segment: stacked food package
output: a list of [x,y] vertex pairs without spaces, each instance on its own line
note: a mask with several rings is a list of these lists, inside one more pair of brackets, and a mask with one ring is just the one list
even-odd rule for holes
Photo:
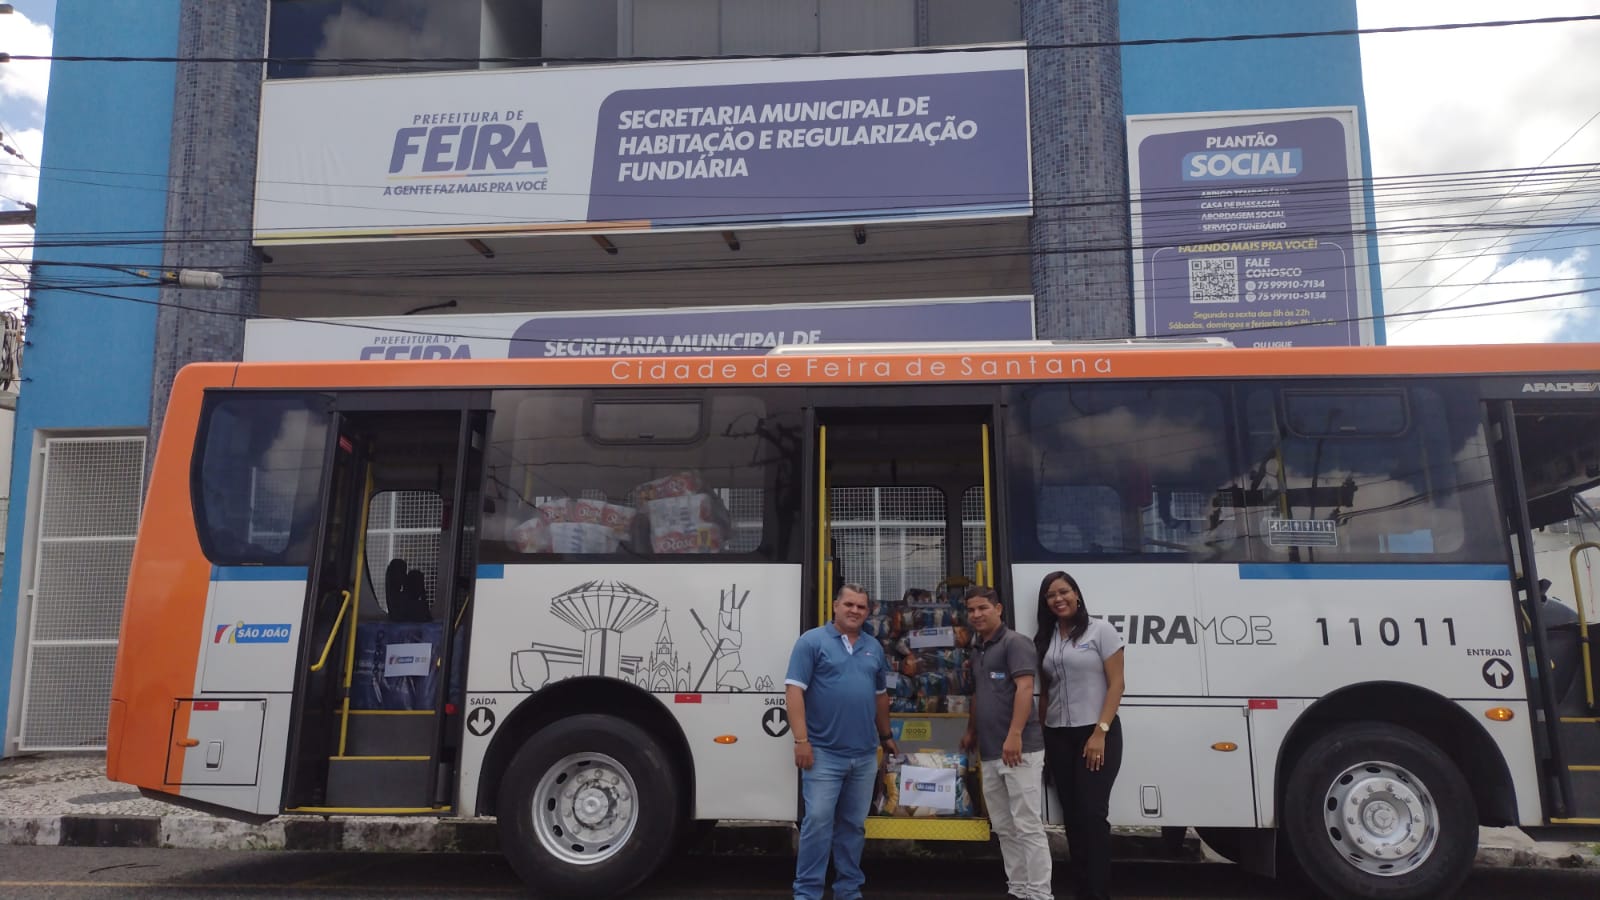
[[647,539],[654,554],[717,553],[724,549],[732,529],[727,512],[717,495],[706,489],[697,473],[686,471],[641,483],[631,491],[636,507],[588,498],[543,498],[536,504],[533,515],[511,529],[508,542],[519,553],[599,554],[616,552],[624,543],[637,547]]
[[981,795],[981,783],[968,755],[964,752],[926,751],[892,756],[886,760],[886,770],[873,804],[873,811],[876,815],[902,817],[972,817],[978,814]]
[[719,499],[705,489],[698,474],[693,472],[681,472],[639,485],[634,492],[635,499],[644,506],[650,529],[650,539],[652,552],[668,554],[721,552],[731,532],[727,513]]
[[970,633],[965,624],[964,608],[947,593],[913,588],[898,601],[877,603],[863,629],[878,638],[884,647],[892,669],[889,686],[892,713],[969,713],[973,684],[969,657]]

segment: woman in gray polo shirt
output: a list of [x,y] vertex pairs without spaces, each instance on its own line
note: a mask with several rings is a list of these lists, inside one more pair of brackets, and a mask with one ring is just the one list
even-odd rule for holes
[[1048,769],[1065,811],[1073,886],[1079,900],[1109,898],[1110,854],[1109,796],[1122,760],[1122,734],[1117,712],[1124,690],[1124,644],[1120,632],[1103,620],[1090,618],[1076,581],[1063,571],[1047,574],[1040,585],[1035,649],[1039,658],[1041,716]]

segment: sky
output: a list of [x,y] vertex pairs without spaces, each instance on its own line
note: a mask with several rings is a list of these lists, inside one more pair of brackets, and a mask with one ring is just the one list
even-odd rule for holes
[[[1600,223],[1600,51],[1600,22],[1362,36],[1368,135],[1372,159],[1388,337],[1395,344],[1600,341],[1600,292],[1451,312],[1450,308],[1600,287],[1600,227],[1585,228],[1583,223]],[[17,209],[16,200],[35,202],[41,146],[49,63],[13,62],[0,65],[0,133],[29,163],[0,154],[0,209]],[[1600,13],[1600,0],[1356,0],[1361,28]],[[16,13],[0,17],[0,51],[16,54],[48,53],[55,0],[12,0]],[[30,229],[0,227],[0,245],[26,243]],[[1469,185],[1437,174],[1490,171]],[[0,285],[0,308],[19,305],[20,295]],[[17,251],[0,249],[0,265]],[[1538,167],[1536,173],[1503,172]]]
[[[49,62],[12,62],[0,64],[0,143],[22,154],[22,159],[0,152],[0,211],[21,209],[18,201],[37,202],[38,164],[41,157],[46,93],[49,76]],[[0,16],[0,51],[12,54],[48,54],[51,48],[55,0],[11,0],[15,13]],[[25,265],[17,265],[16,258],[26,260],[27,252],[7,248],[30,242],[34,233],[27,226],[0,226],[0,266],[8,277],[0,285],[0,310],[21,307],[21,292],[12,287],[18,283],[12,278],[26,278]]]

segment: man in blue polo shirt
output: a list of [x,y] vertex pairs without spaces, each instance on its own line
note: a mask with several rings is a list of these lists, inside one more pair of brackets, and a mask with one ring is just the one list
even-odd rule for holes
[[898,752],[889,726],[889,700],[886,690],[887,661],[878,640],[860,631],[869,610],[869,597],[862,586],[848,582],[836,592],[833,622],[807,631],[795,643],[786,677],[786,703],[795,743],[795,763],[801,770],[804,819],[801,828],[793,893],[796,900],[821,900],[830,852],[836,869],[833,890],[834,900],[859,900],[865,880],[860,864],[880,745],[890,754]]

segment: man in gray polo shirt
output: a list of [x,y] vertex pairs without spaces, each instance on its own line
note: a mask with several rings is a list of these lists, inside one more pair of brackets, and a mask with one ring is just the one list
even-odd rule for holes
[[994,589],[975,585],[966,592],[967,623],[974,632],[972,670],[975,687],[972,710],[961,747],[971,750],[975,745],[982,761],[983,794],[993,830],[999,838],[1010,896],[1023,900],[1051,900],[1052,861],[1041,815],[1045,746],[1034,704],[1034,686],[1037,667],[1033,642],[1004,626],[1002,606]]

